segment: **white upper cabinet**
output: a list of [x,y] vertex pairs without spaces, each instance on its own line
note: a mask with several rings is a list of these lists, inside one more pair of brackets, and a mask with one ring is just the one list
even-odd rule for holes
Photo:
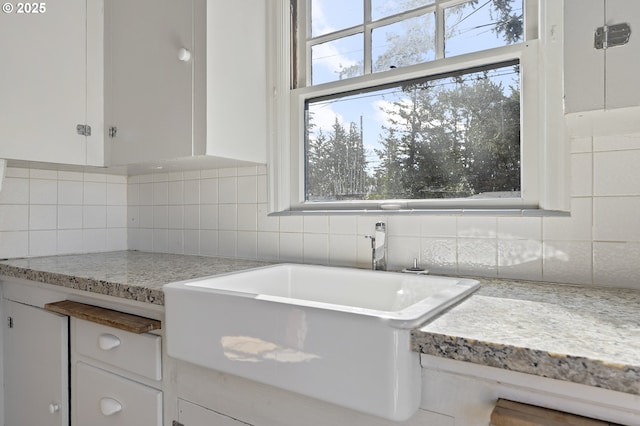
[[[640,105],[640,87],[634,81],[640,70],[640,2],[636,0],[565,0],[565,26],[564,30],[565,70],[564,80],[565,92],[565,113],[628,107]],[[596,31],[606,25],[609,30],[614,25],[627,23],[632,31],[628,43],[618,46],[597,49],[594,45]]]
[[[103,72],[103,14],[101,1],[88,1],[28,3],[6,3],[0,16],[0,50],[2,54],[0,74],[0,158],[80,165],[104,165]],[[91,137],[79,134],[78,125],[91,127]],[[88,127],[81,127],[81,134]]]
[[217,159],[222,166],[243,162],[266,163],[265,2],[242,2],[191,0],[111,0],[105,4],[107,28],[107,107],[108,127],[112,128],[111,157],[113,165],[136,164],[160,164],[170,160],[199,157],[206,160]]

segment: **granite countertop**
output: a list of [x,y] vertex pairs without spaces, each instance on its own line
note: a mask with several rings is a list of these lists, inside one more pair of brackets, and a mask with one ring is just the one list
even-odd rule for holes
[[636,290],[592,287],[545,283],[481,279],[482,287],[469,298],[420,328],[412,331],[412,349],[421,353],[593,386],[632,394],[640,395],[640,292]]
[[114,252],[6,260],[0,262],[0,275],[26,279],[94,293],[102,294],[160,305],[164,305],[164,294],[161,287],[167,283],[203,277],[268,265],[270,263],[236,259],[128,251]]
[[[476,293],[418,329],[412,331],[413,350],[425,354],[484,365],[640,395],[640,291],[506,280],[480,279],[482,286]],[[267,262],[183,255],[123,251],[117,252],[19,259],[0,261],[0,275],[20,278],[159,305],[164,305],[163,285],[172,282],[202,277],[268,265]]]

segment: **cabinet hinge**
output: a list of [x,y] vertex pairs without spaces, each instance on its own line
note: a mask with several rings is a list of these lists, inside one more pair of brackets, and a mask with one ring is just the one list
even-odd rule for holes
[[79,135],[86,136],[91,136],[91,126],[88,125],[78,124],[76,127],[77,132]]
[[13,328],[14,324],[13,318],[10,316],[8,317],[7,318],[7,325],[9,329]]
[[117,127],[113,126],[108,128],[108,135],[111,139],[112,138],[116,137],[117,133]]
[[183,424],[175,420],[172,421],[172,426],[184,426]]
[[595,49],[605,49],[624,45],[629,42],[631,31],[630,27],[628,23],[620,23],[622,24],[608,25],[597,28],[594,35],[594,45]]

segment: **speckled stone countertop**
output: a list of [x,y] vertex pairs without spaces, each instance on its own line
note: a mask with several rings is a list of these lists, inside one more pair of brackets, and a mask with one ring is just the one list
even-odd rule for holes
[[[640,291],[517,281],[480,279],[482,286],[476,293],[420,328],[412,331],[413,350],[430,355],[474,363],[640,395]],[[0,275],[20,278],[159,305],[164,304],[163,285],[172,282],[236,271],[266,265],[270,263],[234,259],[125,251],[117,252],[19,259],[0,261]]]
[[0,261],[0,275],[26,279],[60,286],[160,305],[164,305],[164,295],[161,287],[168,283],[230,272],[267,265],[265,262],[223,258],[139,252],[135,251],[121,251],[115,252],[30,258]]
[[413,349],[421,353],[599,387],[640,396],[640,291],[628,289],[616,289],[501,280],[480,280],[483,287],[469,298],[412,333]]

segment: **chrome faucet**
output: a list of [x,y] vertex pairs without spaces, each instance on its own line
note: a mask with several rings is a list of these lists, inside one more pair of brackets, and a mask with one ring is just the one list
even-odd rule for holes
[[383,222],[377,222],[375,225],[375,231],[374,235],[368,235],[364,237],[371,239],[372,257],[371,266],[373,270],[387,270],[387,262],[386,257],[387,253],[386,228],[386,224]]

